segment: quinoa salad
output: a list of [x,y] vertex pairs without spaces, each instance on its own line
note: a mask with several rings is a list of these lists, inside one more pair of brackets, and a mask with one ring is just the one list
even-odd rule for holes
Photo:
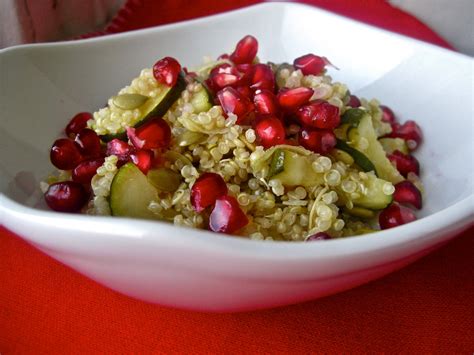
[[65,137],[57,139],[51,147],[50,158],[57,171],[40,183],[47,205],[54,211],[137,218],[169,222],[179,226],[199,228],[256,240],[317,241],[365,234],[415,221],[415,211],[421,209],[423,188],[419,178],[420,170],[418,161],[412,154],[422,142],[421,128],[413,121],[399,122],[393,111],[376,100],[369,100],[352,95],[346,85],[334,81],[327,73],[328,66],[337,69],[326,57],[313,54],[302,55],[290,63],[261,62],[257,56],[258,40],[248,34],[238,42],[234,50],[215,59],[207,58],[201,66],[190,69],[181,66],[177,59],[170,57],[161,58],[152,67],[141,70],[138,76],[109,99],[106,106],[94,112],[81,112],[72,117],[65,129]]

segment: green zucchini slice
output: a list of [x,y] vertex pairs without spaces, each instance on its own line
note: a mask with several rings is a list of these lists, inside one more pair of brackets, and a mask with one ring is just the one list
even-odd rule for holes
[[367,174],[368,179],[363,182],[367,190],[367,195],[362,195],[356,199],[352,199],[353,205],[373,210],[380,210],[385,208],[392,202],[393,198],[392,194],[388,195],[384,193],[384,185],[387,184],[387,181],[379,178],[372,174]]
[[[350,154],[354,159],[355,163],[361,167],[364,171],[370,171],[371,164],[376,169],[371,169],[375,171],[378,177],[393,183],[397,183],[404,180],[396,168],[391,163],[387,157],[384,149],[378,139],[372,123],[371,115],[365,114],[360,120],[359,124],[347,130],[347,142],[338,139],[336,147]],[[359,150],[355,147],[365,147]],[[370,160],[370,165],[366,162]]]
[[373,171],[377,174],[376,169],[373,163],[368,159],[366,155],[348,145],[345,141],[337,139],[336,148],[337,148],[349,154],[354,160],[354,161],[363,171],[368,172]]
[[111,209],[112,215],[117,216],[150,219],[157,219],[156,215],[151,212],[148,208],[150,202],[159,200],[158,191],[149,181],[146,175],[144,175],[134,163],[127,163],[120,168],[112,181],[110,193],[109,204]]
[[[140,115],[133,125],[134,129],[144,124],[152,117],[162,117],[180,96],[182,92],[186,87],[186,83],[183,76],[181,74],[173,87],[166,87],[164,84],[160,96],[149,98],[137,109],[140,111]],[[124,140],[126,139],[126,127],[121,127],[117,132],[101,135],[101,139],[106,142],[116,138]]]

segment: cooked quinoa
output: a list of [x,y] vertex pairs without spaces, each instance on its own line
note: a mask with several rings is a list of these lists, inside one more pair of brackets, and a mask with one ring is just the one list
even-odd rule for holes
[[[181,174],[184,181],[176,192],[165,194],[148,207],[159,220],[167,220],[181,226],[204,228],[202,216],[194,211],[190,202],[190,188],[202,172],[214,172],[220,174],[228,185],[229,191],[237,200],[242,208],[253,220],[238,233],[259,240],[287,240],[302,241],[309,235],[319,232],[328,232],[335,237],[354,234],[354,230],[348,228],[336,203],[342,193],[347,200],[345,207],[353,208],[352,199],[365,192],[366,174],[341,161],[307,151],[313,170],[323,176],[323,184],[311,187],[298,187],[286,190],[278,180],[265,181],[266,171],[253,171],[249,163],[264,154],[264,148],[255,144],[256,138],[255,131],[249,126],[235,125],[236,117],[231,115],[226,118],[220,106],[213,106],[209,111],[195,114],[192,102],[193,94],[204,89],[200,83],[188,84],[178,100],[163,118],[171,125],[173,137],[177,137],[187,131],[203,137],[201,142],[182,147],[175,141],[169,151],[177,153],[175,162],[166,162],[166,167]],[[346,85],[332,82],[331,76],[303,76],[300,70],[291,71],[283,69],[278,80],[286,87],[310,87],[316,90],[312,99],[324,99],[343,110],[343,100],[347,93]],[[113,177],[117,170],[110,156],[92,180],[94,196],[86,212],[91,214],[110,215],[110,210],[107,199]],[[90,124],[98,133],[113,132],[119,121],[122,127],[129,125],[129,112],[115,108],[109,99],[109,108],[98,110]],[[131,85],[119,92],[149,94],[152,89],[151,69],[144,69]],[[390,126],[381,121],[381,113],[377,101],[363,102],[364,107],[372,113],[382,135],[390,131]],[[387,181],[386,195],[393,194],[393,185]],[[352,227],[370,229],[370,225],[349,223]],[[99,118],[114,117],[111,121]]]
[[[221,105],[214,105],[200,113],[199,95],[208,89],[201,83],[207,79],[212,68],[229,60],[225,59],[206,63],[203,67],[196,69],[196,76],[188,80],[180,96],[162,118],[167,122],[171,130],[171,143],[168,149],[157,152],[162,158],[162,167],[169,169],[180,176],[178,188],[172,192],[160,191],[157,198],[150,201],[147,208],[157,220],[164,220],[179,226],[207,229],[207,217],[193,208],[190,194],[195,181],[205,172],[219,173],[227,185],[228,194],[236,199],[241,209],[248,217],[249,223],[234,234],[257,240],[273,240],[302,241],[319,232],[324,232],[335,238],[372,232],[377,229],[376,213],[370,218],[358,218],[355,201],[369,193],[370,183],[375,176],[374,171],[364,172],[354,163],[354,158],[344,150],[334,149],[328,154],[319,154],[297,145],[284,144],[265,149],[259,142],[255,127],[243,123],[237,124],[237,116],[231,113],[225,114]],[[336,82],[324,71],[319,75],[303,75],[302,71],[286,64],[276,71],[276,85],[280,88],[295,88],[304,87],[313,89],[311,100],[323,100],[338,108],[341,116],[350,108],[348,104],[350,93],[344,84]],[[112,182],[118,171],[118,157],[111,154],[97,170],[91,181],[91,197],[82,212],[93,215],[111,215],[109,200]],[[87,125],[99,135],[114,134],[128,127],[133,127],[143,114],[144,106],[131,109],[118,108],[113,96],[106,107],[94,112]],[[286,186],[278,179],[269,177],[270,160],[275,149],[283,149],[304,160],[311,171],[313,185]],[[146,68],[127,86],[120,90],[117,94],[137,94],[152,98],[162,95],[163,86],[155,79],[152,68]],[[385,136],[392,131],[391,125],[382,120],[382,111],[378,101],[361,99],[361,109],[369,114],[377,138]],[[385,181],[382,188],[383,194],[391,196],[395,190],[393,182]],[[365,153],[370,143],[362,137],[353,148]],[[298,132],[299,126],[291,123],[284,128],[289,136]],[[67,171],[47,183],[69,179]],[[407,176],[421,189],[421,184],[417,174]],[[396,172],[392,181],[397,182],[404,179]]]

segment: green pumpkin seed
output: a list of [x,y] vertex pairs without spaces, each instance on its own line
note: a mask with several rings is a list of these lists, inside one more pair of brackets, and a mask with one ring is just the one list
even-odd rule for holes
[[175,151],[169,150],[163,154],[163,156],[164,158],[172,163],[174,163],[178,160],[180,160],[181,161],[183,165],[192,165],[192,161],[188,158],[180,153],[179,153]]
[[353,216],[358,217],[365,219],[369,219],[374,217],[375,216],[375,212],[371,210],[361,207],[354,207],[351,209],[344,208],[344,211],[349,214]]
[[132,110],[142,106],[149,98],[146,96],[140,94],[132,93],[128,93],[119,95],[113,97],[113,104],[119,108],[126,110]]
[[148,172],[147,177],[149,182],[156,188],[161,191],[166,192],[172,192],[176,191],[182,182],[182,178],[180,174],[170,169],[166,168],[156,168],[158,169],[153,169]]
[[274,153],[273,154],[272,159],[270,165],[270,169],[267,178],[271,178],[273,176],[278,174],[284,170],[285,154],[284,150],[280,149],[276,149]]
[[206,137],[206,135],[202,133],[198,132],[189,131],[185,131],[176,138],[177,142],[179,146],[188,146],[196,143],[200,143],[204,141]]

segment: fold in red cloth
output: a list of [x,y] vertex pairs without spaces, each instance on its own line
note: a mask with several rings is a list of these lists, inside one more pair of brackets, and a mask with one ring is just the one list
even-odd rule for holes
[[[272,353],[351,352],[442,353],[473,352],[474,286],[474,268],[472,254],[474,247],[474,227],[469,229],[449,245],[416,263],[385,278],[347,292],[316,301],[272,310],[238,314],[207,314],[175,310],[148,304],[120,295],[85,278],[39,252],[12,233],[0,227],[0,354],[21,353],[49,354],[56,353],[228,353]],[[112,33],[172,22],[224,11],[251,4],[257,1],[200,1],[172,0],[152,1],[130,0],[104,33]],[[306,2],[391,30],[447,47],[447,43],[416,19],[382,1],[315,0]]]

